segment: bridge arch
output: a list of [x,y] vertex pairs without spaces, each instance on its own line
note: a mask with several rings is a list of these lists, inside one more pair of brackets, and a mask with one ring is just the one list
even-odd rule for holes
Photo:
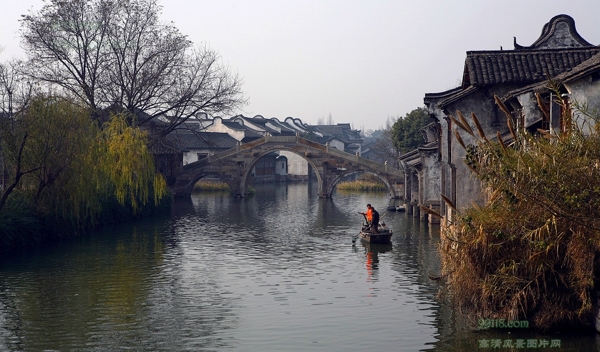
[[323,193],[322,192],[322,178],[314,161],[302,153],[298,151],[288,147],[276,146],[272,146],[272,148],[264,150],[257,154],[255,158],[246,165],[245,166],[245,170],[241,178],[240,183],[240,190],[243,194],[247,194],[247,180],[250,175],[253,168],[260,159],[265,156],[273,152],[278,151],[288,151],[297,155],[301,157],[308,162],[317,178],[319,187],[319,194]]
[[211,174],[217,176],[223,181],[229,184],[235,197],[245,197],[247,190],[247,181],[252,169],[260,159],[266,155],[275,151],[285,151],[300,156],[310,165],[318,180],[319,197],[327,198],[331,197],[334,189],[338,182],[343,178],[353,174],[362,173],[371,174],[381,179],[389,190],[392,198],[399,198],[400,191],[396,190],[395,186],[403,187],[404,173],[389,167],[361,157],[357,154],[350,154],[332,147],[302,138],[297,136],[266,136],[257,140],[242,144],[230,149],[207,157],[181,167],[171,186],[175,196],[188,197],[191,193],[193,186],[198,180]]
[[185,192],[186,194],[190,194],[193,190],[195,184],[203,178],[212,177],[216,178],[225,183],[229,186],[232,193],[234,192],[235,186],[227,178],[220,174],[216,172],[204,172],[198,173],[192,178],[190,180],[186,186],[185,187]]
[[369,174],[374,176],[378,178],[385,184],[387,188],[390,193],[390,198],[397,198],[396,192],[394,188],[388,179],[377,173],[366,170],[362,171],[352,171],[345,173],[341,174],[333,179],[329,186],[327,190],[328,197],[331,197],[338,183],[343,179],[353,175],[362,174]]

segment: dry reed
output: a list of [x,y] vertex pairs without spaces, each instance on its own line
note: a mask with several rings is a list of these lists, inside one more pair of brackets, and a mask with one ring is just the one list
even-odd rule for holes
[[510,113],[506,110],[508,127],[516,142],[508,148],[497,134],[498,141],[490,141],[482,135],[476,147],[469,150],[468,155],[488,197],[488,201],[484,207],[474,207],[458,214],[444,229],[442,243],[442,277],[446,278],[446,291],[456,305],[473,323],[480,319],[528,320],[531,326],[539,329],[572,328],[591,325],[593,316],[592,305],[596,280],[600,273],[600,131],[597,127],[585,134],[575,125],[560,138],[540,138],[512,125]]

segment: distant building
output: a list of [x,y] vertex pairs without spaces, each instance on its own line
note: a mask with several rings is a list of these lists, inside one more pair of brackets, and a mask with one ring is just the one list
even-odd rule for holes
[[[209,118],[204,114],[188,120],[168,135],[163,144],[168,145],[172,154],[171,158],[180,159],[183,166],[205,157],[234,147],[239,143],[246,143],[267,136],[300,136],[311,139],[323,144],[329,143],[331,147],[346,151],[354,154],[361,153],[363,140],[360,135],[360,131],[352,130],[349,124],[311,126],[303,123],[300,119],[289,117],[282,122],[275,118],[268,119],[261,116],[249,117],[238,115],[226,119],[221,117]],[[311,173],[308,162],[301,156],[294,152],[285,150],[266,155],[257,162],[253,171],[252,175],[256,177],[279,175],[284,175],[291,180],[307,180]],[[172,156],[178,153],[182,155]]]
[[238,115],[231,118],[230,121],[239,123],[241,125],[249,128],[263,135],[282,136],[295,136],[296,132],[294,128],[292,128],[281,122],[275,118],[267,119],[259,115],[252,118],[249,118],[242,115]]
[[243,124],[242,120],[235,121],[231,119],[224,119],[220,117],[215,117],[211,124],[204,126],[204,132],[215,132],[226,133],[233,138],[238,141],[245,143],[261,138],[268,133],[263,130],[257,130],[249,126]]
[[174,145],[176,145],[183,154],[183,166],[202,159],[210,155],[236,147],[239,142],[226,133],[220,132],[203,132],[178,129],[168,135],[167,140]]
[[364,158],[375,161],[380,163],[384,163],[385,162],[385,158],[382,152],[377,148],[375,148],[376,141],[375,140],[361,146],[361,156]]
[[329,143],[330,146],[352,154],[362,154],[362,147],[364,140],[360,133],[360,130],[353,130],[349,123],[339,123],[335,125],[315,125],[308,126],[309,132],[315,136],[315,140],[322,144]]

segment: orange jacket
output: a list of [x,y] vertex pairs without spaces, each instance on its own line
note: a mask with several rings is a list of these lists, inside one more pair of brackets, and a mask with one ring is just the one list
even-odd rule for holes
[[372,208],[368,208],[366,213],[366,217],[369,222],[372,221],[373,215],[373,213]]

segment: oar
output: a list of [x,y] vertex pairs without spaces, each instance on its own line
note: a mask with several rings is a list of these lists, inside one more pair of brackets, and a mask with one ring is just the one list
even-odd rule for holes
[[[352,238],[352,242],[353,244],[357,241],[355,240],[360,236],[358,235],[353,235]],[[370,224],[369,223],[367,219],[365,214],[361,212],[357,212],[362,215],[363,215],[363,216],[365,220],[366,224]]]
[[364,218],[366,223],[368,224],[369,223],[365,214],[361,212],[357,212],[362,215],[363,215]]

